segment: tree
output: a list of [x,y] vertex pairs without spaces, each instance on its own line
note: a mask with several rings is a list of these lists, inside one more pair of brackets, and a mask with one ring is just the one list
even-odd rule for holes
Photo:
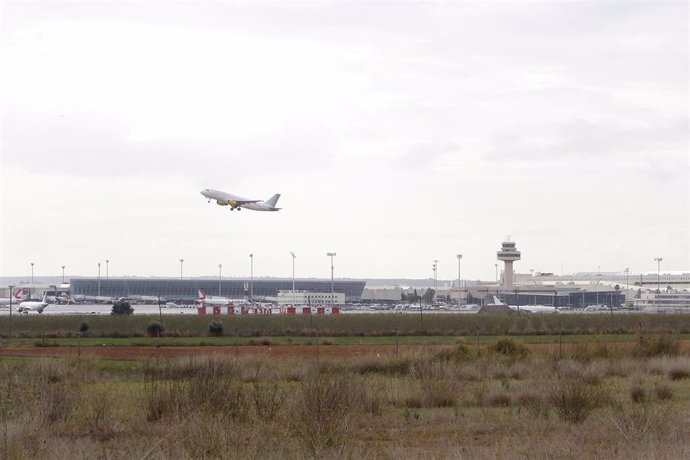
[[223,329],[224,331],[223,323],[220,321],[212,321],[208,326],[208,331],[210,335],[219,336],[223,335]]
[[428,303],[433,303],[435,293],[434,289],[430,288],[428,288],[423,295],[424,300]]
[[408,299],[407,298],[404,291],[403,293],[402,291],[401,296],[401,301],[404,302]]
[[113,304],[111,315],[129,315],[133,314],[134,310],[128,302],[123,300],[119,300]]
[[165,330],[163,325],[155,321],[148,324],[146,329],[147,333],[150,337],[154,337],[162,335],[164,331]]

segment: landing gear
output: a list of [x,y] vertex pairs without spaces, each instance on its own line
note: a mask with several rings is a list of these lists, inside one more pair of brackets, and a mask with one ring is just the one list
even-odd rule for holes
[[209,199],[208,202],[209,203],[212,201]]

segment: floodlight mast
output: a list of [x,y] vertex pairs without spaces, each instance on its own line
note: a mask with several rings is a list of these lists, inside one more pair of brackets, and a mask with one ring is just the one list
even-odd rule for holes
[[461,282],[461,266],[462,254],[456,254],[456,256],[458,260],[458,305],[460,305]]
[[330,257],[331,263],[331,302],[333,302],[334,292],[334,266],[333,257],[337,255],[336,254],[335,252],[328,252],[326,256]]
[[295,304],[295,260],[296,256],[294,252],[290,250],[290,254],[292,258],[292,305],[294,308]]

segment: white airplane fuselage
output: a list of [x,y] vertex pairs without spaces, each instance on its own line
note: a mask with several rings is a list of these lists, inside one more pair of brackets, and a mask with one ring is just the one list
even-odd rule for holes
[[35,311],[41,314],[45,308],[49,305],[45,297],[44,297],[43,301],[27,301],[21,302],[17,308],[18,313],[28,313],[31,311]]
[[277,194],[265,201],[259,200],[254,200],[212,189],[205,189],[200,192],[210,203],[214,199],[218,205],[225,206],[230,206],[230,210],[240,210],[243,208],[256,211],[277,211],[281,209],[276,207],[275,206],[281,194]]

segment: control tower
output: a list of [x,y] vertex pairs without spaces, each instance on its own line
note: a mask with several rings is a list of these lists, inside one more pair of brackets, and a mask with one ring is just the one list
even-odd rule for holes
[[502,242],[502,246],[501,250],[497,252],[497,259],[505,263],[503,282],[503,288],[506,289],[512,288],[513,284],[513,262],[521,259],[520,251],[517,251],[515,242],[509,241],[509,237],[507,241]]

